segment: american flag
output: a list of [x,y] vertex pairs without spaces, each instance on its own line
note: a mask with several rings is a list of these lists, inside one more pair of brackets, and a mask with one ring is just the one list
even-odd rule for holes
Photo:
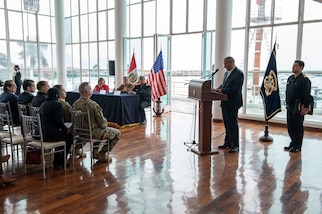
[[164,73],[162,52],[161,50],[152,68],[151,69],[147,79],[147,83],[151,86],[152,93],[151,95],[152,101],[155,101],[162,96],[166,94],[167,94],[167,90],[166,78]]

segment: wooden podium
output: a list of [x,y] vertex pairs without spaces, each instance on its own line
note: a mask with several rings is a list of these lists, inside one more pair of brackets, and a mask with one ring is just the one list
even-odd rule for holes
[[227,95],[213,91],[211,87],[211,80],[206,80],[198,79],[196,80],[191,80],[189,83],[189,91],[188,98],[194,99],[199,101],[199,116],[198,127],[199,125],[198,134],[198,150],[194,149],[190,150],[197,154],[200,155],[218,154],[218,151],[211,149],[212,116],[212,100],[227,100]]

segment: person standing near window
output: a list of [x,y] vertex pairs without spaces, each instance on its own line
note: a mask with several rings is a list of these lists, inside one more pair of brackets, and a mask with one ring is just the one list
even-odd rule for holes
[[18,97],[21,91],[22,81],[21,79],[22,77],[19,66],[17,65],[14,66],[14,71],[15,71],[13,79],[17,87],[17,89],[15,93]]
[[227,69],[224,75],[223,82],[215,91],[228,95],[228,100],[224,101],[221,101],[222,115],[226,132],[225,140],[223,145],[218,146],[219,149],[229,149],[229,153],[234,153],[239,151],[239,138],[238,115],[238,109],[243,105],[242,98],[242,88],[244,79],[244,75],[242,71],[236,67],[234,57],[226,57],[224,60],[224,67]]
[[[292,71],[293,75],[290,76],[287,81],[286,92],[286,100],[287,118],[287,122],[288,132],[291,139],[289,146],[284,147],[284,150],[288,150],[290,152],[300,152],[302,144],[303,139],[304,131],[303,125],[304,117],[308,112],[308,107],[310,102],[311,96],[310,94],[311,90],[311,82],[307,76],[302,73],[304,66],[304,62],[300,60],[295,60],[292,67]],[[304,107],[297,112],[294,110],[298,107],[295,106],[296,100],[300,100]]]

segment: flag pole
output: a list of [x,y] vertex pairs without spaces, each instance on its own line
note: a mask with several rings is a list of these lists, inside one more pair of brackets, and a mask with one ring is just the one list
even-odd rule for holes
[[269,128],[268,120],[266,120],[265,123],[265,127],[264,136],[261,136],[259,140],[262,142],[272,142],[273,140],[273,138],[269,136],[268,126]]

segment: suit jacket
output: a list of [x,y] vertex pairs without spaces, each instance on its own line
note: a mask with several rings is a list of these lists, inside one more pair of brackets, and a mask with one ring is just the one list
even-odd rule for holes
[[46,94],[42,92],[37,92],[37,95],[32,99],[31,104],[32,106],[36,107],[40,107],[40,106],[43,102],[47,100],[47,94]]
[[65,133],[67,132],[67,128],[65,126],[63,122],[63,108],[61,103],[57,101],[52,100],[48,100],[44,102],[43,102],[40,107],[39,112],[41,118],[42,128],[44,136],[45,137],[48,135],[53,136],[51,135],[60,132],[60,130],[64,131]]
[[19,125],[20,123],[19,112],[17,103],[18,97],[17,95],[9,91],[4,91],[0,96],[0,102],[7,103],[9,100],[9,102],[11,109],[13,121],[14,125]]
[[27,104],[31,103],[32,99],[33,99],[34,95],[28,92],[25,92],[21,93],[18,97],[18,103],[21,104],[27,105]]
[[141,84],[134,87],[133,91],[137,92],[135,93],[139,95],[140,95],[140,99],[141,103],[143,101],[147,101],[145,102],[151,103],[151,89],[150,85],[149,85],[145,83],[146,84],[141,85]]
[[242,71],[236,67],[235,68],[227,78],[228,72],[225,73],[222,85],[219,86],[219,89],[222,89],[222,94],[227,94],[228,98],[227,102],[226,100],[221,102],[221,106],[225,108],[239,109],[243,104],[242,95],[242,88],[244,79],[244,75]]

